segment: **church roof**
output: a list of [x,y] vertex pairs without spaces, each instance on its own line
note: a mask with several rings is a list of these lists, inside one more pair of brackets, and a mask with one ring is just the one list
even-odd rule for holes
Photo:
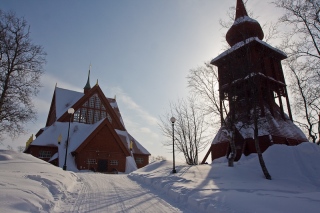
[[252,37],[256,37],[260,39],[261,41],[264,37],[264,34],[260,25],[257,21],[249,17],[245,8],[244,4],[242,0],[237,0],[236,12],[234,24],[232,26],[228,31],[226,35],[226,39],[229,45],[233,46],[238,43]]
[[59,118],[71,107],[81,98],[85,95],[83,93],[65,89],[57,87],[55,89],[55,95],[56,111],[56,115],[57,119]]
[[273,52],[274,52],[279,55],[280,58],[283,59],[287,58],[287,55],[282,51],[276,48],[272,47],[272,46],[256,37],[252,37],[242,41],[241,41],[235,44],[230,48],[219,55],[216,58],[212,59],[210,63],[214,65],[216,65],[220,60],[221,59],[230,54],[242,48],[246,45],[248,45],[255,42],[260,44],[261,45],[262,45]]
[[133,150],[132,148],[133,153],[138,154],[151,154],[136,140],[126,131],[116,130],[117,134],[121,137],[120,138],[125,145],[127,145],[127,147],[130,147],[130,143],[132,140],[133,144]]

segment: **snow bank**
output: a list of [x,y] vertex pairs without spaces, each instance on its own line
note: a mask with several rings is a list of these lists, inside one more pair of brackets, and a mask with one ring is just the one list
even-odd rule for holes
[[30,155],[6,150],[0,150],[0,200],[1,212],[60,212],[60,207],[61,201],[69,197],[69,191],[73,189],[79,180],[76,174],[61,169],[34,157]]
[[177,173],[171,174],[172,166],[172,162],[168,161],[159,161],[151,164],[130,174],[129,177],[140,183],[148,185],[160,192],[165,194],[175,201],[188,206],[196,212],[248,212],[246,213],[255,212],[263,213],[278,212],[284,212],[297,213],[306,212],[310,213],[319,211],[320,195],[320,179],[319,175],[320,171],[320,147],[310,143],[303,143],[298,146],[273,145],[264,154],[265,161],[273,180],[266,180],[263,175],[256,154],[247,157],[243,156],[239,162],[235,163],[235,168],[228,167],[226,161],[220,160],[221,163],[216,163],[209,165],[189,166],[178,163],[176,167]]
[[133,157],[129,156],[127,157],[126,158],[126,164],[125,173],[130,173],[136,170],[137,170],[137,166],[135,161]]

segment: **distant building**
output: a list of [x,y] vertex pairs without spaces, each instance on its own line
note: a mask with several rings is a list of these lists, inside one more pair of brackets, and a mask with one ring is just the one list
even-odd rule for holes
[[[219,88],[221,115],[221,127],[214,139],[211,146],[202,162],[205,163],[210,153],[212,160],[229,155],[231,151],[230,144],[230,135],[228,135],[231,129],[235,130],[236,161],[240,159],[242,154],[248,155],[256,152],[254,137],[253,119],[254,107],[257,109],[258,123],[259,130],[258,134],[261,151],[264,152],[270,145],[275,144],[297,145],[299,143],[308,141],[306,137],[303,133],[292,121],[292,117],[287,89],[281,63],[281,60],[287,58],[286,54],[263,41],[264,34],[260,25],[257,21],[249,17],[242,0],[237,0],[235,22],[226,34],[226,39],[231,48],[227,50],[211,61],[211,64],[218,67]],[[223,111],[225,100],[228,107],[228,112]],[[223,116],[227,113],[226,117]]]
[[[124,172],[130,172],[138,167],[138,169],[148,164],[150,153],[136,140],[128,133],[125,127],[115,98],[107,98],[103,93],[98,84],[91,88],[89,80],[90,78],[90,69],[88,79],[84,89],[84,93],[63,89],[56,86],[54,92],[46,124],[36,135],[36,139],[27,145],[25,152],[58,166],[63,167],[65,159],[66,147],[68,135],[69,121],[70,121],[69,141],[66,166],[68,170],[92,170],[100,172],[111,172],[115,171]],[[68,114],[68,108],[74,108],[74,114]]]

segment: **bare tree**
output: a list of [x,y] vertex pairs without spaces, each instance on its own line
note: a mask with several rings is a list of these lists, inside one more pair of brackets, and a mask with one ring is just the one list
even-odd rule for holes
[[[231,154],[229,158],[229,166],[233,167],[233,163],[236,155],[236,151],[234,138],[235,132],[235,128],[233,124],[234,118],[234,114],[228,119],[227,123],[225,119],[228,114],[228,108],[229,104],[228,102],[220,101],[219,93],[218,89],[219,87],[218,72],[217,68],[207,62],[202,66],[195,69],[191,69],[187,77],[188,81],[188,86],[193,96],[198,98],[202,102],[201,106],[205,111],[205,116],[209,118],[209,123],[215,130],[219,128],[218,124],[225,127],[226,135],[228,135],[229,140],[231,149]],[[229,102],[232,104],[233,102]]]
[[25,146],[18,146],[17,149],[18,152],[23,153],[25,149]]
[[13,137],[24,132],[24,124],[27,122],[35,119],[35,110],[31,98],[38,93],[40,86],[40,77],[44,71],[43,70],[43,66],[45,62],[45,54],[41,46],[33,44],[30,38],[30,28],[24,18],[17,18],[13,12],[4,12],[0,10],[0,137],[7,133],[12,137]]
[[[216,125],[220,123],[220,116],[225,112],[225,117],[227,114],[227,106],[223,105],[224,110],[221,108],[218,87],[219,89],[218,72],[216,67],[205,61],[204,65],[199,67],[195,69],[191,69],[187,78],[188,82],[188,86],[192,95],[198,98],[198,100],[202,102],[202,107],[205,111],[206,115],[210,116],[210,120],[212,125]],[[221,119],[224,123],[224,116]]]
[[7,150],[13,151],[13,147],[9,145],[7,145]]
[[280,0],[273,2],[276,6],[285,9],[285,14],[278,20],[284,25],[289,27],[283,36],[281,47],[287,54],[289,58],[285,64],[286,69],[292,77],[290,88],[294,98],[293,107],[297,116],[296,123],[308,133],[309,140],[316,144],[317,136],[316,130],[317,120],[317,116],[320,111],[320,29],[320,23],[319,19],[320,7],[320,2],[312,0]]
[[[190,98],[186,100],[181,100],[175,104],[171,104],[171,112],[161,118],[161,122],[160,127],[163,133],[168,139],[172,139],[172,129],[171,124],[169,120],[172,116],[176,118],[176,121],[174,125],[175,137],[174,139],[177,150],[183,153],[187,164],[192,165],[198,165],[198,156],[201,151],[203,151],[210,141],[207,139],[206,132],[206,128],[203,111],[198,107],[195,99]],[[168,140],[169,141],[164,143],[165,146],[172,146],[172,141]]]

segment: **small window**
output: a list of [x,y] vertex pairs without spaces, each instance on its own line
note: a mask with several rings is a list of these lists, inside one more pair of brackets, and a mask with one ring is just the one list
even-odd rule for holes
[[39,154],[39,158],[51,158],[52,154],[51,151],[41,150],[40,150]]
[[100,109],[101,103],[101,102],[98,96],[96,98],[95,109]]
[[81,108],[81,112],[80,121],[82,123],[86,123],[86,119],[87,109],[83,108]]
[[96,159],[88,159],[87,162],[88,165],[96,164]]
[[118,165],[118,160],[110,160],[110,165]]
[[94,105],[95,99],[93,95],[91,98],[90,96],[89,102],[89,106],[90,108],[94,108]]
[[143,164],[143,158],[136,158],[135,160],[137,164]]
[[93,122],[93,111],[94,110],[90,109],[88,111],[88,122],[86,123],[92,124]]
[[79,122],[80,116],[80,109],[78,110],[74,113],[74,116],[73,121],[75,122]]
[[106,112],[105,111],[101,111],[101,119],[107,118],[106,117]]
[[94,113],[94,123],[95,123],[100,120],[100,111],[95,110]]

